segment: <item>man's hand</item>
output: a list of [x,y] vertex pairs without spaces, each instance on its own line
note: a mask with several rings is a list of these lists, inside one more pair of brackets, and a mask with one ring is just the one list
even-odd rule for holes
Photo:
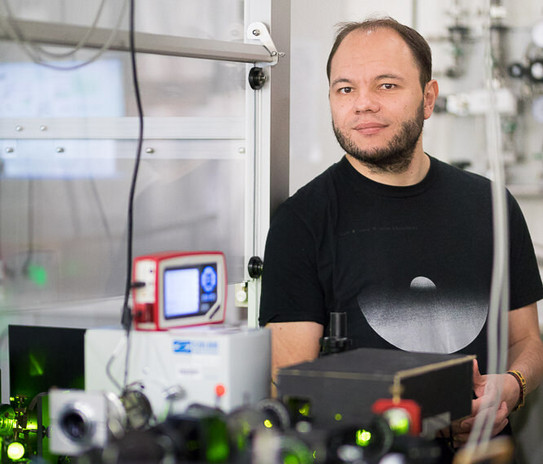
[[[466,443],[473,428],[475,417],[483,408],[495,407],[497,402],[499,403],[492,429],[492,436],[496,435],[504,429],[508,422],[508,416],[515,406],[519,396],[519,387],[517,382],[510,374],[492,375],[481,375],[478,368],[478,363],[474,359],[473,366],[473,388],[476,398],[472,402],[472,413],[470,417],[453,422],[452,427],[454,446],[459,447]],[[501,382],[501,395],[498,397],[497,393],[500,387]]]

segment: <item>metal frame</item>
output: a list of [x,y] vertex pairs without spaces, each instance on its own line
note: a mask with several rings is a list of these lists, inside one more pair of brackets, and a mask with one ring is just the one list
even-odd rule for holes
[[[247,63],[271,63],[275,59],[265,47],[260,45],[216,40],[169,36],[147,33],[135,32],[135,48],[138,53],[144,53],[173,56]],[[44,44],[66,46],[76,46],[88,30],[87,27],[72,25],[22,20],[13,20],[11,24],[19,31],[25,40]],[[102,48],[111,35],[111,29],[96,28],[85,43],[85,48]],[[129,51],[129,37],[127,31],[118,31],[108,49],[116,51]],[[0,40],[11,40],[11,36],[4,31],[0,29]]]
[[[135,117],[108,118],[3,118],[0,127],[0,139],[123,139],[127,140],[134,139],[137,133],[138,121]],[[243,117],[145,117],[146,127],[145,140],[160,139],[224,139],[245,139]],[[91,119],[93,124],[88,124]]]
[[[253,91],[248,88],[246,114],[254,117],[247,117],[248,154],[253,155],[247,157],[248,178],[252,177],[253,182],[247,182],[246,209],[246,237],[253,237],[252,242],[246,241],[246,263],[251,256],[264,257],[265,242],[270,222],[270,217],[279,204],[289,196],[289,177],[290,77],[290,16],[291,6],[289,0],[270,0],[266,2],[255,0],[246,0],[245,25],[259,21],[267,25],[276,48],[280,56],[276,66],[264,68],[268,82],[259,90]],[[248,326],[257,327],[260,298],[260,278],[248,278]],[[249,194],[252,187],[253,195]]]

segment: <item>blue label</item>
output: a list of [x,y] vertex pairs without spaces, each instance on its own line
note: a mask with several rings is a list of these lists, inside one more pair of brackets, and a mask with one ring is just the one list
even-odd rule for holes
[[191,351],[190,341],[174,341],[173,344],[173,348],[174,352],[183,353],[190,353]]
[[216,341],[182,340],[173,340],[173,351],[176,353],[190,353],[202,355],[214,355],[218,354],[218,344]]

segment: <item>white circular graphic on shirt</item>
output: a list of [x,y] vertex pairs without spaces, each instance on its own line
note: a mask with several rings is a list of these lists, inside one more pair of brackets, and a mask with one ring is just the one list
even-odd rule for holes
[[444,295],[432,280],[423,276],[417,276],[407,283],[404,288],[395,289],[395,291],[377,291],[370,295],[366,292],[358,296],[358,304],[364,316],[373,330],[389,343],[402,350],[421,352],[452,353],[464,348],[474,341],[483,328],[487,315],[487,306],[484,302],[468,296],[464,297]]
[[410,288],[417,291],[432,291],[436,289],[436,287],[434,283],[429,279],[428,278],[419,276],[415,278],[411,281]]

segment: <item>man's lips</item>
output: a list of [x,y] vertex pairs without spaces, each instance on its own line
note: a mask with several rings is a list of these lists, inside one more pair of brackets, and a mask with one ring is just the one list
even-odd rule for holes
[[388,126],[385,124],[373,122],[369,122],[371,123],[363,123],[356,125],[353,129],[358,132],[364,135],[370,135],[375,134],[386,128]]

